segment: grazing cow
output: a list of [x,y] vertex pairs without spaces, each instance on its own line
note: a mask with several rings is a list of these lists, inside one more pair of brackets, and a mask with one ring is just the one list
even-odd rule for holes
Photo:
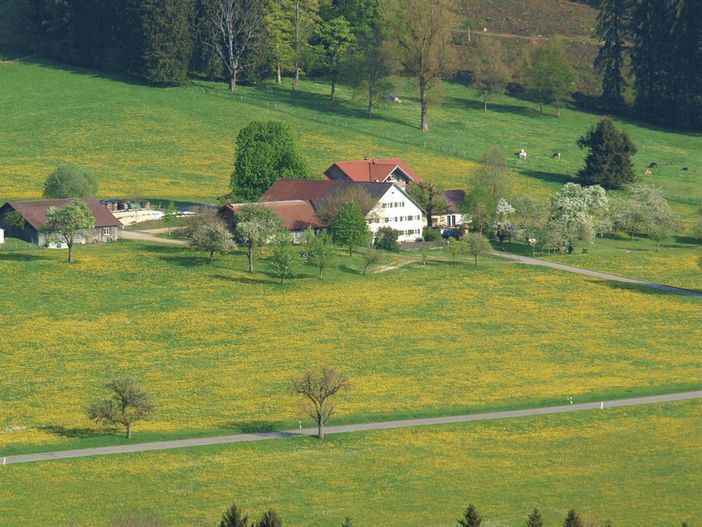
[[562,159],[561,158],[561,153],[559,152],[555,152],[552,154],[552,158],[558,160]]
[[644,175],[648,176],[652,175],[652,171],[648,169],[647,168],[644,172]]
[[514,155],[517,155],[518,156],[520,160],[526,160],[527,158],[527,153],[525,149],[523,148],[522,148]]
[[688,172],[688,167],[683,167],[682,169],[681,167],[681,172]]
[[652,169],[653,168],[657,168],[658,166],[659,165],[655,162],[651,162],[648,166],[648,168]]

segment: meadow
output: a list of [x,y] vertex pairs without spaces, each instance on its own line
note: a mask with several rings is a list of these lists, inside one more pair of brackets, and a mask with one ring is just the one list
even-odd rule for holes
[[[513,191],[545,196],[572,178],[581,166],[585,155],[574,143],[601,115],[566,108],[560,120],[549,107],[542,116],[534,103],[506,96],[496,98],[487,114],[482,111],[482,102],[474,91],[459,83],[443,83],[443,102],[430,108],[430,133],[417,131],[419,110],[411,79],[396,78],[395,92],[403,102],[380,107],[376,119],[366,118],[363,100],[354,98],[351,89],[341,85],[337,102],[329,101],[327,83],[306,79],[297,92],[291,92],[289,79],[282,85],[242,86],[236,95],[229,95],[224,85],[197,80],[183,87],[155,88],[93,72],[42,62],[0,63],[0,107],[3,117],[0,127],[0,192],[3,198],[38,198],[43,180],[58,163],[72,161],[94,170],[101,180],[100,196],[111,196],[212,201],[227,192],[234,152],[234,138],[239,130],[253,119],[277,119],[287,122],[295,132],[312,173],[318,174],[336,160],[392,156],[402,157],[424,178],[448,188],[469,188],[480,155],[495,144],[509,156]],[[617,123],[630,133],[640,152],[635,158],[636,171],[642,175],[648,163],[657,162],[660,167],[642,180],[663,187],[678,210],[687,217],[702,205],[702,137],[698,134],[670,131],[619,119]],[[530,154],[526,162],[513,161],[511,154],[523,146]],[[563,153],[560,162],[549,158],[554,150]]]
[[287,392],[290,377],[323,362],[343,370],[352,380],[353,390],[338,399],[338,422],[563,403],[568,396],[580,401],[700,387],[699,349],[689,343],[702,341],[702,319],[698,300],[490,259],[475,267],[470,263],[433,262],[425,268],[418,264],[363,278],[358,272],[358,261],[342,259],[323,282],[308,268],[297,278],[281,286],[268,271],[264,256],[258,273],[247,274],[243,255],[239,253],[206,264],[206,257],[178,248],[121,241],[114,245],[79,248],[76,265],[66,265],[64,251],[14,250],[0,254],[2,346],[0,350],[3,415],[0,419],[1,454],[120,442],[120,432],[92,425],[83,414],[86,404],[104,395],[102,385],[117,374],[134,374],[154,396],[159,408],[154,419],[134,428],[139,440],[276,428],[298,424],[300,402]]
[[330,436],[324,441],[295,438],[248,444],[6,466],[2,468],[0,525],[35,525],[51,519],[52,525],[104,526],[120,514],[151,511],[168,526],[215,526],[225,508],[234,501],[256,519],[270,506],[281,514],[287,526],[337,527],[348,514],[357,526],[453,526],[470,500],[485,518],[484,527],[523,525],[526,516],[536,505],[543,513],[546,527],[561,525],[569,508],[575,508],[589,527],[610,520],[614,526],[641,527],[678,527],[685,521],[692,527],[702,522],[702,502],[698,499],[702,481],[702,403],[697,401],[470,424]]

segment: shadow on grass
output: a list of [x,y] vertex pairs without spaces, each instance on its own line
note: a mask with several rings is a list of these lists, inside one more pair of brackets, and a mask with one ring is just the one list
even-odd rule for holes
[[[550,117],[546,114],[540,114],[537,109],[526,106],[511,104],[494,103],[488,100],[488,115],[490,112],[499,113],[505,113],[533,117]],[[453,108],[461,110],[468,108],[475,111],[479,111],[484,113],[484,105],[482,100],[472,99],[466,99],[454,97],[446,97],[442,105],[443,109],[448,109]]]
[[275,283],[273,280],[263,279],[252,276],[251,277],[245,276],[228,276],[221,274],[216,274],[211,277],[218,280],[220,280],[234,283],[249,284],[270,284]]
[[239,421],[226,423],[225,427],[241,433],[263,433],[276,431],[276,426],[274,422],[261,420],[262,421]]
[[[617,290],[632,291],[644,294],[652,295],[665,296],[689,297],[702,296],[702,290],[691,289],[683,288],[666,284],[660,284],[661,287],[655,287],[643,285],[631,284],[607,280],[587,279],[589,283]],[[671,288],[667,290],[663,288]]]
[[34,261],[45,260],[49,260],[49,258],[45,256],[41,255],[37,255],[21,253],[4,253],[0,252],[0,261],[30,262]]
[[215,265],[217,261],[210,262],[209,258],[204,256],[186,255],[181,256],[158,256],[159,259],[165,262],[188,268]]
[[520,170],[519,172],[524,175],[528,177],[541,180],[547,182],[557,183],[563,185],[570,182],[575,182],[577,178],[564,174],[547,172],[535,170]]
[[37,427],[38,430],[52,434],[62,438],[77,439],[85,439],[112,436],[119,434],[119,431],[115,429],[102,429],[98,430],[90,428],[78,428],[66,427],[59,425],[44,425]]

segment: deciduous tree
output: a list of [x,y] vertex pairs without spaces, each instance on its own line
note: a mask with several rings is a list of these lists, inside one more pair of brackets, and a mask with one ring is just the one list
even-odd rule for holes
[[531,68],[528,74],[527,86],[529,91],[536,97],[540,104],[540,110],[543,114],[543,103],[555,103],[558,117],[560,117],[560,106],[563,100],[573,92],[575,77],[574,70],[566,57],[561,44],[554,40],[553,42],[536,48],[532,53]]
[[307,262],[319,269],[319,278],[323,279],[324,270],[328,268],[334,261],[336,257],[332,237],[325,231],[315,234],[309,227],[305,234],[305,247],[307,255]]
[[339,212],[346,204],[355,204],[363,214],[371,211],[377,203],[377,199],[372,196],[365,188],[355,185],[350,185],[328,195],[317,204],[317,214],[322,221],[328,224],[333,223]]
[[382,254],[376,249],[371,247],[367,247],[362,254],[363,262],[363,276],[366,276],[368,268],[374,265],[379,264],[382,260]]
[[170,201],[164,211],[163,221],[166,226],[168,230],[168,234],[170,235],[173,227],[174,227],[177,221],[177,208],[174,202]]
[[360,246],[364,247],[368,245],[370,240],[370,232],[364,215],[358,205],[351,203],[342,206],[331,225],[332,235],[335,243],[348,248],[350,257],[353,253],[354,248]]
[[78,237],[88,229],[93,228],[95,222],[93,214],[87,205],[82,201],[75,199],[63,208],[50,207],[47,211],[46,220],[46,230],[51,235],[57,237],[67,245],[68,249],[68,262],[72,263],[72,253],[74,244]]
[[480,158],[480,164],[474,180],[476,186],[481,187],[489,192],[492,198],[495,202],[501,198],[507,198],[511,189],[511,184],[509,179],[507,166],[504,154],[498,147],[492,145]]
[[465,235],[464,240],[467,245],[468,252],[474,257],[474,264],[477,268],[478,262],[478,257],[490,253],[492,249],[490,243],[486,237],[480,233],[470,232]]
[[208,253],[210,262],[212,263],[215,253],[224,255],[234,250],[235,246],[231,233],[225,223],[214,215],[203,213],[193,219],[187,229],[189,246],[194,250]]
[[107,383],[106,387],[113,393],[111,398],[91,404],[86,411],[88,418],[95,421],[113,425],[119,424],[125,427],[127,438],[131,438],[133,424],[139,421],[148,419],[154,411],[154,405],[149,394],[142,389],[131,376],[120,376]]
[[300,264],[300,257],[299,252],[289,239],[289,236],[286,232],[285,235],[280,235],[272,247],[272,252],[270,260],[272,269],[275,275],[280,278],[281,284],[284,283],[284,280],[291,277],[298,268]]
[[447,204],[442,193],[436,184],[429,182],[422,181],[411,184],[407,189],[409,193],[426,213],[427,223],[428,228],[432,227],[434,215],[442,214],[447,211]]
[[472,67],[473,75],[473,84],[481,93],[483,97],[484,107],[484,111],[488,112],[488,99],[492,96],[504,93],[506,87],[511,78],[510,70],[505,62],[504,50],[499,41],[495,39],[491,39],[481,38],[477,43]]
[[321,23],[316,36],[316,46],[320,60],[320,64],[331,77],[331,89],[330,98],[334,100],[336,93],[336,88],[342,66],[346,63],[351,46],[355,43],[356,38],[351,29],[349,22],[341,15],[330,20],[326,20]]
[[309,178],[308,168],[302,156],[298,150],[292,133],[288,126],[281,122],[275,121],[252,121],[239,132],[236,141],[236,149],[234,169],[231,179],[232,192],[236,197],[245,201],[257,201],[277,179],[286,178]]
[[292,386],[293,392],[304,397],[308,403],[305,409],[309,416],[313,418],[318,428],[317,438],[324,439],[324,427],[334,412],[334,408],[330,400],[335,394],[350,387],[349,380],[342,374],[329,366],[323,366],[316,371],[309,370],[300,377],[292,380]]
[[400,59],[406,73],[415,77],[418,81],[420,104],[420,131],[429,131],[428,111],[430,91],[440,85],[443,76],[453,73],[456,67],[455,51],[451,45],[452,30],[458,21],[453,0],[396,0],[391,9],[391,17],[394,21],[395,39],[398,45]]
[[237,213],[235,219],[235,234],[238,240],[247,246],[248,262],[248,272],[254,272],[254,252],[255,248],[270,243],[281,228],[281,222],[280,217],[270,210],[260,205],[244,205]]
[[94,174],[74,164],[68,164],[66,165],[61,165],[48,176],[44,184],[43,197],[49,199],[94,197],[98,190],[98,181]]

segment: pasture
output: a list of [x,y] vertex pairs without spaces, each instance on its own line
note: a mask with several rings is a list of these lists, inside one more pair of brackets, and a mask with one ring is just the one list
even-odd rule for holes
[[108,525],[119,513],[152,511],[169,526],[214,525],[233,500],[256,519],[267,507],[275,507],[288,526],[337,527],[348,514],[358,526],[426,525],[451,527],[471,500],[479,509],[486,527],[523,525],[527,513],[537,506],[542,511],[546,526],[560,526],[569,508],[576,508],[586,525],[602,525],[608,518],[614,525],[631,527],[697,525],[702,521],[702,504],[698,498],[702,480],[702,437],[699,424],[702,417],[702,402],[680,402],[660,405],[480,423],[332,436],[323,441],[296,438],[249,444],[5,466],[2,470],[0,525],[34,525],[50,517],[53,525]]
[[[496,98],[487,114],[483,112],[480,98],[470,89],[458,83],[443,83],[443,102],[430,108],[430,133],[421,133],[416,129],[419,111],[412,80],[397,77],[395,91],[404,103],[381,106],[375,119],[366,119],[363,100],[354,98],[351,88],[340,86],[338,102],[329,101],[327,84],[306,79],[296,93],[291,91],[288,79],[281,87],[273,84],[241,88],[235,96],[227,93],[224,85],[197,80],[184,87],[156,88],[102,76],[98,73],[39,62],[0,64],[2,122],[0,126],[0,187],[3,198],[30,198],[40,196],[42,182],[57,163],[72,161],[94,170],[101,180],[100,196],[198,200],[210,202],[227,192],[237,131],[253,119],[279,119],[291,125],[313,173],[318,174],[335,160],[393,156],[403,157],[422,176],[447,188],[468,188],[481,154],[495,144],[509,156],[514,191],[544,196],[572,178],[585,158],[574,142],[601,116],[568,108],[558,120],[550,107],[543,116],[534,103],[505,96]],[[637,145],[636,170],[641,175],[651,161],[660,165],[644,181],[663,187],[678,210],[688,217],[702,204],[702,140],[701,136],[619,120]],[[511,154],[523,146],[530,154],[526,162],[514,161]],[[549,158],[554,150],[563,153],[560,162]]]
[[337,366],[353,380],[353,390],[339,398],[337,422],[452,413],[562,403],[568,396],[580,401],[700,387],[699,349],[689,343],[702,341],[702,319],[698,300],[644,290],[559,272],[524,267],[498,259],[483,261],[476,269],[471,262],[416,264],[386,273],[360,276],[357,260],[341,259],[324,282],[316,278],[314,269],[304,269],[299,277],[281,286],[270,274],[264,257],[259,257],[259,273],[248,275],[242,253],[207,262],[205,257],[179,248],[124,242],[78,249],[76,265],[66,265],[64,251],[15,250],[0,254],[3,297],[0,324],[3,328],[1,381],[4,412],[0,421],[0,454],[120,442],[121,432],[97,427],[85,419],[84,407],[104,393],[101,385],[117,374],[134,374],[154,396],[159,408],[153,420],[135,426],[137,440],[276,428],[298,423],[298,400],[288,395],[288,379],[308,367],[322,363]]

